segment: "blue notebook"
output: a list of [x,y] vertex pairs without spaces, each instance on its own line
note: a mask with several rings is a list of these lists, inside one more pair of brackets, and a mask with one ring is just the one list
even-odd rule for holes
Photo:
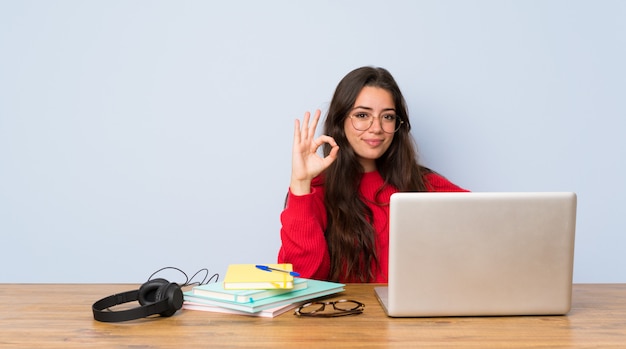
[[187,291],[183,293],[185,302],[193,304],[201,304],[221,307],[253,313],[287,304],[304,301],[337,293],[344,290],[344,284],[308,279],[302,279],[307,281],[307,288],[289,292],[252,302],[244,303],[239,303],[234,301],[218,300],[194,294],[193,291]]
[[225,289],[222,283],[212,283],[193,287],[192,292],[193,296],[201,296],[216,300],[222,300],[231,301],[239,303],[246,303],[258,301],[267,298],[307,288],[307,279],[295,278],[294,280],[292,289],[262,289],[240,290],[233,290]]

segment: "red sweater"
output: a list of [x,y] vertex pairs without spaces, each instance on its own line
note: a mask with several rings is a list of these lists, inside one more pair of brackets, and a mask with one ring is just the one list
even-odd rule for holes
[[[330,268],[330,258],[324,234],[327,227],[327,217],[324,202],[324,188],[320,180],[314,180],[312,184],[311,193],[306,195],[298,196],[289,192],[286,206],[280,217],[282,225],[281,232],[282,245],[278,255],[278,263],[292,263],[295,270],[299,272],[302,277],[323,280],[328,279]],[[372,282],[381,283],[388,283],[388,273],[389,229],[388,225],[389,205],[380,206],[369,203],[368,207],[372,210],[374,219],[373,223],[376,233],[376,247],[380,265],[380,270],[374,269],[375,278]],[[374,202],[374,195],[384,182],[379,173],[375,171],[364,174],[360,185],[360,191],[366,202]],[[430,173],[424,177],[428,190],[432,192],[444,192],[465,191],[438,174]],[[380,193],[379,200],[384,203],[389,204],[390,195],[398,191],[394,186],[388,186]],[[356,282],[347,279],[340,282]]]

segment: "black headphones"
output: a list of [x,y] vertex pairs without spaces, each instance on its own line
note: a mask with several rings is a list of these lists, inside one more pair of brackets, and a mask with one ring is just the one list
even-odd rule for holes
[[[137,319],[157,314],[164,317],[169,317],[175,314],[183,306],[183,294],[180,286],[161,278],[156,278],[145,283],[137,290],[129,291],[109,296],[102,299],[94,303],[92,307],[94,319],[103,322],[119,322]],[[125,310],[117,311],[109,311],[108,308],[125,303],[138,300],[141,306]]]

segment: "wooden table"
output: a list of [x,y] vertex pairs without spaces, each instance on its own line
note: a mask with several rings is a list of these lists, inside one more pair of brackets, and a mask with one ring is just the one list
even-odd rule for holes
[[103,323],[92,320],[91,303],[107,295],[137,288],[137,285],[103,284],[0,284],[0,348],[117,348],[121,347],[144,348],[213,348],[232,347],[274,348],[343,347],[378,348],[392,347],[399,348],[427,347],[482,348],[525,347],[540,348],[626,348],[626,284],[575,284],[573,291],[573,308],[567,316],[480,317],[454,318],[422,318],[396,319],[386,317],[375,297],[372,284],[348,284],[345,291],[332,299],[346,298],[358,300],[366,304],[365,312],[361,315],[335,318],[297,318],[290,312],[272,319],[184,310],[169,318],[156,317],[121,323]]

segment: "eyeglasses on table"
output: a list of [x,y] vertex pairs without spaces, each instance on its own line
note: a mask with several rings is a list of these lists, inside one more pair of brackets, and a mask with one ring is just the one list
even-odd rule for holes
[[[323,302],[319,301],[306,303],[296,309],[294,315],[298,316],[315,317],[337,317],[351,315],[357,315],[362,313],[366,304],[353,300],[348,300],[342,299],[340,300]],[[326,306],[332,306],[332,310],[326,311]]]

